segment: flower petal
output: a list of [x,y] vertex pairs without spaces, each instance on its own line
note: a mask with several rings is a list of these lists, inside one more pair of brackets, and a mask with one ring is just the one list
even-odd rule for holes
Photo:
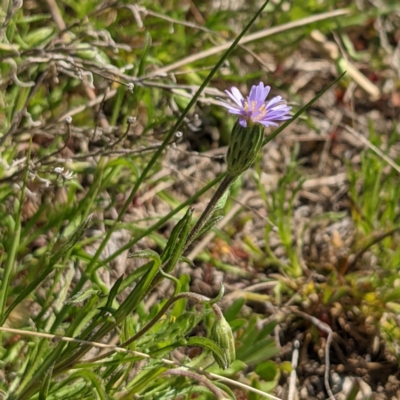
[[257,86],[253,85],[251,88],[250,92],[247,98],[254,99],[257,95]]
[[228,94],[228,95],[238,106],[242,107],[243,105],[243,97],[239,90],[235,87],[232,87],[230,92],[227,90],[224,91]]
[[241,118],[240,120],[239,118],[239,123],[242,127],[246,128],[247,126],[247,121],[245,119]]

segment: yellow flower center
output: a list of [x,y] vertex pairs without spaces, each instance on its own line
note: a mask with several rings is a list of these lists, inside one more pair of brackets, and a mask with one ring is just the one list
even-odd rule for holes
[[[250,113],[251,117],[254,121],[257,121],[261,119],[265,116],[267,111],[264,102],[257,110],[257,101],[251,101],[250,105],[250,107],[248,102],[246,100],[244,103],[243,109],[247,112],[245,113]],[[255,113],[258,113],[258,115],[254,116]]]

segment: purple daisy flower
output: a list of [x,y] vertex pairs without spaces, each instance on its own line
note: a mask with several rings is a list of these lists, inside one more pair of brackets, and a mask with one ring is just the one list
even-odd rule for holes
[[265,86],[261,81],[258,86],[254,85],[251,88],[249,96],[245,99],[238,89],[232,86],[231,91],[225,90],[226,93],[235,104],[221,99],[221,105],[225,107],[233,114],[239,115],[239,124],[245,128],[256,123],[263,125],[266,127],[279,125],[274,121],[281,121],[290,119],[289,111],[290,111],[292,107],[288,106],[285,100],[283,100],[281,96],[277,96],[268,101],[266,99],[270,91],[270,86]]

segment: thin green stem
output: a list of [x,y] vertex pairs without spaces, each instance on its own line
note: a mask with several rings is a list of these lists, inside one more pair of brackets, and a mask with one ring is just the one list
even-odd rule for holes
[[23,379],[18,386],[18,388],[15,393],[16,396],[23,391],[24,388],[28,385],[31,380],[34,373],[39,366],[42,360],[47,348],[47,345],[46,340],[43,340],[39,343],[37,352],[35,355],[33,359],[29,364],[29,368],[27,367],[26,371],[24,371]]
[[[21,194],[14,224],[13,232],[9,231],[8,243],[12,242],[11,244],[4,269],[0,293],[0,321],[2,321],[5,316],[5,310],[8,292],[13,271],[18,247],[19,247],[21,234],[21,224],[22,208],[25,197],[25,191],[28,178],[30,157],[31,153],[31,141],[28,150],[26,165],[23,184],[21,190]],[[0,345],[2,342],[2,334],[0,331]]]
[[208,204],[199,219],[195,225],[192,229],[188,237],[185,247],[185,249],[190,246],[190,245],[195,239],[198,234],[204,226],[208,221],[212,215],[216,206],[225,193],[236,179],[237,177],[230,175],[225,175],[224,179],[219,186]]

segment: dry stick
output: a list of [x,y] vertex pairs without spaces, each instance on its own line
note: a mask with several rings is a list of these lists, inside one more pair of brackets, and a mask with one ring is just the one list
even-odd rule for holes
[[296,371],[298,363],[299,353],[299,341],[295,339],[294,346],[294,350],[292,356],[292,370],[290,376],[289,387],[288,400],[295,400],[296,390],[296,381],[297,375]]
[[[153,358],[147,354],[112,345],[102,343],[76,339],[74,338],[46,333],[35,332],[4,327],[0,327],[0,331],[17,334],[18,335],[25,335],[51,339],[54,341],[59,340],[67,342],[71,342],[84,344],[88,344],[94,347],[112,349],[115,351],[123,353],[127,353],[147,359]],[[202,373],[206,376],[241,388],[272,400],[282,400],[274,396],[237,381],[221,376],[217,374],[199,370],[198,373]],[[160,359],[166,365],[186,367],[173,361],[166,359]]]
[[317,188],[323,186],[323,187],[328,186],[336,186],[343,185],[347,180],[348,182],[348,176],[346,172],[342,173],[339,173],[332,176],[324,176],[316,178],[312,178],[308,179],[303,183],[302,188],[308,190]]
[[[255,33],[245,36],[239,41],[239,45],[261,39],[289,30],[297,28],[320,21],[345,15],[351,12],[350,10],[342,9],[324,13],[309,17],[296,21],[288,23],[272,28],[265,29]],[[164,75],[168,72],[191,63],[205,58],[219,53],[227,49],[232,45],[233,41],[228,42],[223,44],[201,52],[192,55],[167,66],[159,69],[144,78],[143,79],[160,75]]]
[[348,125],[340,124],[342,126],[350,133],[352,134],[371,149],[372,150],[393,168],[398,172],[400,173],[400,166],[396,164],[393,160],[386,155],[378,148],[374,145],[366,138],[361,134],[349,126]]
[[7,57],[9,58],[3,58],[3,63],[7,63],[11,66],[11,70],[8,77],[3,78],[5,79],[0,80],[0,85],[3,85],[8,86],[9,77],[10,77],[16,85],[25,88],[36,86],[34,81],[30,81],[24,82],[19,79],[17,74],[18,70],[18,67],[16,62],[13,58]]
[[188,0],[189,5],[189,9],[196,21],[201,26],[206,24],[206,22],[202,14],[197,7],[193,2],[193,0]]
[[85,159],[90,157],[111,155],[112,154],[128,154],[143,153],[149,151],[157,150],[160,145],[151,146],[144,148],[132,150],[128,149],[117,149],[113,150],[113,148],[122,142],[127,136],[130,130],[131,125],[137,120],[133,117],[128,117],[127,126],[125,133],[120,136],[120,137],[113,142],[107,145],[106,149],[112,149],[110,150],[103,150],[101,149],[90,153],[74,155],[69,158],[74,159]]
[[[153,16],[175,24],[189,27],[193,29],[197,29],[211,34],[212,35],[220,37],[225,38],[223,35],[218,32],[206,28],[202,25],[189,22],[172,18],[168,16],[153,11],[141,6],[131,5],[119,5],[118,2],[114,2],[103,7],[102,10],[116,6],[123,8],[128,8],[133,14],[138,24],[139,28],[143,27],[139,12],[143,13],[145,15],[151,15]],[[242,41],[237,45],[251,55],[268,71],[269,69],[267,64],[255,53],[250,49],[244,45],[245,41]],[[190,2],[190,7],[193,13],[194,6],[193,2]],[[92,13],[88,15],[91,16],[96,13]],[[99,8],[96,12],[102,11]],[[225,48],[226,50],[229,46]]]
[[[139,5],[138,10],[138,11],[142,12],[145,16],[150,15],[154,17],[162,19],[173,24],[185,26],[194,29],[200,30],[204,32],[223,37],[223,35],[218,32],[216,32],[201,25],[181,20],[176,19],[166,15],[150,10],[147,8],[140,6]],[[122,5],[119,7],[123,8],[127,6],[126,5]]]
[[66,25],[62,17],[55,0],[47,0],[48,7],[52,17],[59,31],[61,31],[61,32],[66,30]]
[[[311,32],[310,37],[317,45],[322,53],[324,53],[333,60],[338,61],[345,61],[346,63],[345,68],[349,76],[365,91],[369,94],[372,101],[378,100],[381,94],[379,88],[374,84],[364,75],[351,63],[342,56],[340,56],[340,51],[339,46],[335,43],[327,40],[327,38],[319,31],[315,30]],[[337,43],[340,43],[339,39]]]
[[86,104],[75,108],[67,112],[58,118],[58,122],[64,121],[66,117],[75,115],[80,113],[87,109],[99,104],[103,101],[103,99],[107,100],[113,97],[114,97],[118,90],[114,89],[110,91],[109,91],[106,96],[102,95],[99,96],[92,100],[91,100]]
[[329,354],[330,348],[332,342],[332,338],[333,332],[329,325],[316,318],[293,307],[289,307],[290,311],[308,320],[312,323],[319,329],[327,334],[327,339],[325,347],[325,366],[324,381],[326,390],[329,396],[329,400],[336,400],[331,389],[329,381],[330,369],[330,358]]

